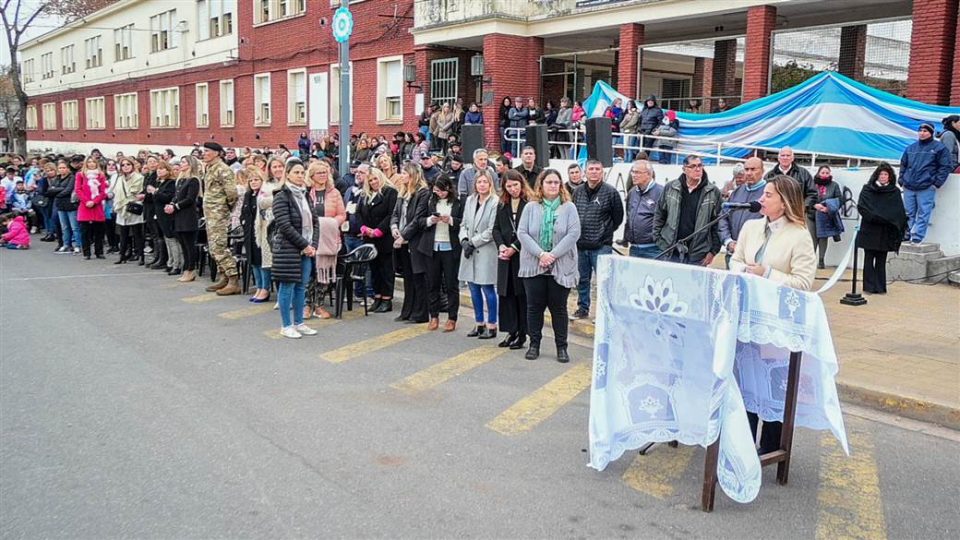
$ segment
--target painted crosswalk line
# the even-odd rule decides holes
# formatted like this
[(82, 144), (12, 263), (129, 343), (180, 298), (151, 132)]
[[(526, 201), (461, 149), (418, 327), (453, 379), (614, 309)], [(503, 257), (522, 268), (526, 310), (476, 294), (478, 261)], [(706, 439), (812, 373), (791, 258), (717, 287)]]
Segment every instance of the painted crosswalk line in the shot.
[(391, 387), (408, 393), (413, 394), (428, 390), (484, 364), (504, 354), (509, 349), (496, 347), (480, 347), (465, 352), (427, 368), (392, 384)]
[(321, 354), (319, 358), (332, 363), (342, 363), (366, 354), (380, 350), (416, 337), (429, 332), (426, 324), (416, 324), (408, 327), (347, 345)]
[(555, 413), (559, 409), (589, 387), (591, 380), (591, 366), (587, 363), (581, 363), (572, 367), (528, 396), (518, 402), (486, 424), (489, 429), (505, 435), (512, 435), (522, 433), (532, 429)]
[(818, 496), (818, 520), (816, 538), (822, 540), (830, 539), (867, 538), (874, 540), (885, 540), (887, 536), (873, 438), (870, 433), (858, 433), (851, 430), (847, 432), (852, 454), (848, 457), (830, 433), (821, 434), (820, 445), (821, 450), (820, 485)]
[(198, 303), (202, 303), (211, 301), (216, 300), (220, 298), (224, 298), (226, 297), (218, 296), (215, 292), (211, 292), (193, 296), (180, 299), (184, 302), (193, 304)]
[(687, 469), (694, 454), (694, 447), (682, 445), (675, 449), (663, 444), (654, 447), (645, 455), (637, 455), (632, 463), (622, 476), (623, 482), (634, 490), (647, 494), (659, 499), (665, 499), (673, 495), (676, 486)]
[(218, 314), (218, 317), (229, 320), (236, 320), (254, 316), (272, 311), (273, 307), (273, 303), (266, 303), (262, 304), (256, 304), (250, 307), (229, 311)]

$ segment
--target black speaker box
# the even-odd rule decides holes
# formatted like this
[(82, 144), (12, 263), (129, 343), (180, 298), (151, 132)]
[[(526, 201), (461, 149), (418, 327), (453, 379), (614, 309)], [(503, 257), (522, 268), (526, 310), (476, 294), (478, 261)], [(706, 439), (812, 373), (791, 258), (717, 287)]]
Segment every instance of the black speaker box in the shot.
[(526, 146), (532, 146), (536, 153), (536, 165), (542, 168), (547, 168), (549, 165), (549, 149), (547, 129), (546, 125), (539, 124), (537, 125), (531, 125), (526, 128)]
[(613, 163), (612, 132), (611, 119), (604, 117), (586, 119), (586, 142), (588, 159), (595, 159), (601, 162), (604, 167), (612, 167)]

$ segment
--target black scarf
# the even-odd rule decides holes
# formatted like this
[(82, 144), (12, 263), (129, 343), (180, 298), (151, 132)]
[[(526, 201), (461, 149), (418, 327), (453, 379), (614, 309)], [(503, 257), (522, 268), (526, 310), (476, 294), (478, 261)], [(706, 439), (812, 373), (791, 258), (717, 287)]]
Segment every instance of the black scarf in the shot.
[(874, 182), (869, 182), (864, 187), (860, 195), (858, 209), (862, 217), (878, 219), (895, 227), (901, 234), (907, 229), (907, 217), (904, 211), (900, 189), (892, 183), (882, 186), (878, 185)]

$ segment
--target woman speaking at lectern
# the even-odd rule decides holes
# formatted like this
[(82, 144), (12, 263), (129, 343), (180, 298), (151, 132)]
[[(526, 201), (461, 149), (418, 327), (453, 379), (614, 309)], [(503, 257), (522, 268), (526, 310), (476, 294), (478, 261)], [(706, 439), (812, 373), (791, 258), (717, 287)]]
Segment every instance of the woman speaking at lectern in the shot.
[[(805, 221), (803, 188), (796, 180), (784, 175), (778, 175), (769, 180), (759, 201), (763, 218), (747, 221), (741, 230), (730, 265), (731, 271), (748, 273), (767, 278), (800, 290), (809, 290), (813, 284), (816, 272), (816, 258)], [(765, 422), (760, 441), (760, 455), (780, 448), (781, 422)], [(758, 419), (756, 412), (748, 412), (751, 429), (756, 434)]]

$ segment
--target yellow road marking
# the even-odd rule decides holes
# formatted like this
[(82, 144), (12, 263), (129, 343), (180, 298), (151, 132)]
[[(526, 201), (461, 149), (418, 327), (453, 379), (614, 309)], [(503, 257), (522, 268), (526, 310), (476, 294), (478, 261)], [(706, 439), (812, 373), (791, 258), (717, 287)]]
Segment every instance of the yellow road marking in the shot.
[(655, 447), (646, 455), (637, 455), (628, 469), (624, 472), (622, 479), (625, 484), (638, 491), (663, 500), (673, 495), (676, 484), (687, 469), (694, 454), (694, 447), (682, 445), (677, 448), (671, 448), (664, 444)]
[(188, 303), (202, 303), (207, 302), (221, 298), (221, 296), (219, 296), (214, 292), (206, 293), (195, 296), (182, 298), (181, 301)]
[(591, 366), (587, 363), (581, 363), (574, 366), (539, 389), (516, 403), (508, 409), (486, 424), (488, 428), (505, 435), (513, 435), (528, 431), (532, 429), (555, 413), (558, 409), (573, 399), (588, 387), (591, 382)]
[(342, 363), (352, 359), (393, 345), (429, 332), (426, 324), (416, 324), (402, 329), (361, 341), (320, 354), (320, 358), (332, 363)]
[(256, 304), (250, 307), (220, 313), (218, 316), (225, 319), (231, 320), (235, 320), (253, 316), (269, 312), (273, 310), (273, 303), (265, 303), (263, 304)]
[(509, 349), (494, 347), (481, 347), (463, 353), (425, 369), (392, 384), (391, 387), (411, 394), (421, 392), (434, 387), (454, 377), (461, 375), (502, 355)]
[(822, 539), (869, 538), (873, 540), (883, 540), (887, 538), (886, 527), (872, 436), (866, 433), (848, 432), (850, 446), (854, 449), (848, 458), (830, 433), (821, 435), (820, 444), (821, 451), (820, 484), (818, 496), (819, 514), (816, 537)]

